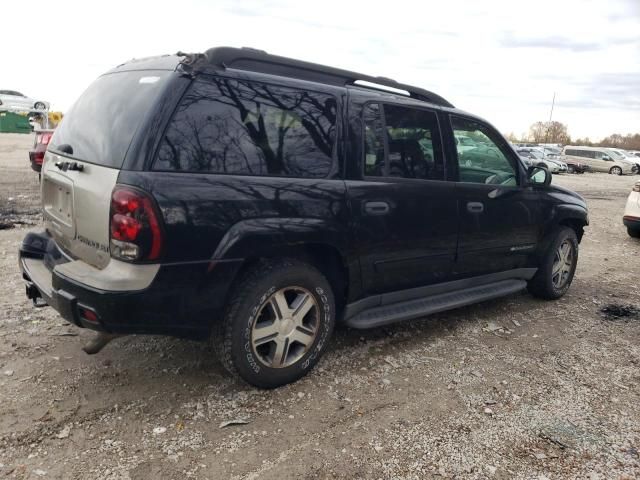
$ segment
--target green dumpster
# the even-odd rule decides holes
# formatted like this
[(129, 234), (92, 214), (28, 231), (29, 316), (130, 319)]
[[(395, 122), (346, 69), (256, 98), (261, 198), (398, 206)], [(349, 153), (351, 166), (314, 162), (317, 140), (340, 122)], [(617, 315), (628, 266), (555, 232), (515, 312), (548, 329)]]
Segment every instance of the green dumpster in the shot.
[(7, 111), (0, 111), (0, 133), (31, 133), (32, 129), (27, 116)]

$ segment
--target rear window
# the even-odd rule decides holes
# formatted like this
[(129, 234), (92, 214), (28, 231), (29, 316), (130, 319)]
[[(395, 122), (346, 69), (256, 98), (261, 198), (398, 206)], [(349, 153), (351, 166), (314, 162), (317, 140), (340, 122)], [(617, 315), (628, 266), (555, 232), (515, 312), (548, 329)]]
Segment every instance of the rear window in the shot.
[(245, 175), (258, 175), (315, 178), (326, 177), (331, 170), (334, 152), (337, 104), (335, 98), (327, 94), (262, 83), (209, 77), (195, 81), (186, 93), (177, 109), (161, 143), (153, 169), (160, 170)]
[(69, 145), (73, 152), (71, 156), (77, 159), (113, 168), (121, 168), (131, 141), (144, 116), (155, 101), (170, 72), (163, 70), (131, 71), (113, 73), (102, 76), (92, 83), (66, 114), (61, 124), (56, 130), (49, 148), (55, 151), (62, 145)]

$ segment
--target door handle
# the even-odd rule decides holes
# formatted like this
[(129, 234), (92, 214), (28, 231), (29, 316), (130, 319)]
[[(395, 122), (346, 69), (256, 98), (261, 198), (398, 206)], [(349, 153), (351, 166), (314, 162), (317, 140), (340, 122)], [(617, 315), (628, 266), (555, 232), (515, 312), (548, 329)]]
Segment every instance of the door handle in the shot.
[(364, 203), (364, 212), (368, 215), (374, 216), (378, 216), (385, 215), (389, 213), (390, 209), (389, 203), (381, 201), (369, 201)]
[(468, 202), (467, 205), (467, 211), (471, 213), (481, 213), (484, 211), (484, 207), (483, 203), (479, 202)]

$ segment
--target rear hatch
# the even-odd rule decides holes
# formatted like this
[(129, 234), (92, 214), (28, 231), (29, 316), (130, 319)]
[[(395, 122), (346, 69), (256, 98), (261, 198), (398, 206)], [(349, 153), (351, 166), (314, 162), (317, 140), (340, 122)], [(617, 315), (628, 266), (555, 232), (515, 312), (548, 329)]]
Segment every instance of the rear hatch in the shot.
[(99, 77), (83, 94), (65, 116), (50, 142), (42, 171), (42, 197), (45, 225), (60, 248), (73, 258), (81, 260), (98, 268), (104, 268), (109, 262), (109, 217), (111, 194), (133, 138), (148, 112), (157, 99), (171, 72), (164, 70), (134, 70), (110, 73)]

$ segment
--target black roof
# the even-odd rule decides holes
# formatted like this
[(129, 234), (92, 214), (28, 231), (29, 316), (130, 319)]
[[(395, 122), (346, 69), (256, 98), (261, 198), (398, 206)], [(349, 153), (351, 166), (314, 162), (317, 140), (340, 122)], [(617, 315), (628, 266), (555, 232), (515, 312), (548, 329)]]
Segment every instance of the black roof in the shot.
[[(198, 70), (202, 66), (211, 65), (215, 67), (250, 71), (294, 78), (339, 86), (355, 85), (366, 88), (387, 87), (407, 92), (411, 98), (450, 108), (454, 108), (452, 104), (439, 95), (424, 89), (401, 83), (385, 77), (375, 77), (359, 73), (313, 63), (270, 54), (264, 51), (250, 48), (216, 47), (208, 50), (203, 54), (190, 54), (178, 53), (179, 56), (185, 57), (181, 63), (185, 68)], [(358, 85), (358, 81), (367, 82), (374, 85)]]

